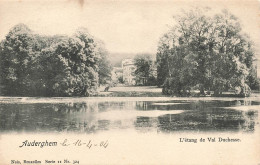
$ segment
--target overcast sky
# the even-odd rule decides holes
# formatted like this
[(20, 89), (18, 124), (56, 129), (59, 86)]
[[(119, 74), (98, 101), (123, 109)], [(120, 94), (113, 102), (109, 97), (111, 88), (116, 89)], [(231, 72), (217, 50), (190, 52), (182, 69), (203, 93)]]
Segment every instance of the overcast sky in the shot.
[(205, 1), (201, 3), (192, 0), (182, 1), (146, 1), (137, 0), (133, 1), (117, 0), (112, 1), (106, 0), (107, 1), (66, 0), (0, 0), (0, 39), (2, 40), (9, 31), (11, 27), (19, 23), (23, 23), (27, 25), (36, 33), (51, 35), (58, 34), (73, 34), (78, 27), (86, 27), (91, 34), (104, 41), (108, 50), (113, 53), (139, 53), (146, 52), (155, 54), (157, 49), (157, 43), (161, 35), (167, 31), (167, 25), (172, 24), (173, 20), (172, 16), (178, 14), (183, 9), (193, 6), (208, 6), (215, 10), (220, 10), (226, 7), (232, 13), (241, 19), (244, 29), (251, 37), (255, 43), (259, 44), (259, 9), (259, 1), (233, 1), (228, 3), (228, 1)]

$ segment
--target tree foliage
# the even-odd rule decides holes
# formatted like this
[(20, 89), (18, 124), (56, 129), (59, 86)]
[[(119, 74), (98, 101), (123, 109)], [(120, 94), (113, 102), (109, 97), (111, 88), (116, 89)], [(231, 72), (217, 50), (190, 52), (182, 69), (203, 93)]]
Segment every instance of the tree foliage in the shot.
[(3, 91), (5, 95), (48, 96), (87, 96), (95, 94), (99, 81), (99, 68), (108, 66), (100, 63), (102, 55), (104, 59), (107, 54), (102, 51), (103, 47), (99, 47), (95, 38), (88, 33), (86, 29), (80, 28), (72, 37), (62, 36), (42, 36), (35, 34), (24, 24), (20, 24), (12, 28), (1, 44), (0, 54), (1, 62), (1, 84), (4, 89)]
[(100, 60), (98, 62), (98, 70), (99, 80), (99, 84), (106, 85), (104, 84), (109, 84), (111, 81), (111, 75), (112, 67), (111, 63), (108, 59), (108, 52), (105, 48), (104, 43), (101, 41), (96, 42), (98, 43), (98, 52), (100, 56)]
[(136, 55), (134, 59), (134, 63), (136, 67), (135, 72), (136, 81), (144, 85), (155, 85), (156, 82), (154, 73), (155, 69), (154, 61), (152, 60), (152, 56), (149, 54), (138, 54), (140, 55)]
[[(246, 80), (253, 65), (254, 55), (251, 42), (248, 36), (242, 33), (242, 29), (238, 19), (227, 11), (225, 10), (220, 13), (214, 15), (206, 14), (209, 9), (197, 9), (199, 8), (183, 13), (183, 15), (175, 17), (177, 24), (167, 33), (161, 38), (157, 53), (157, 57), (158, 69), (157, 67), (159, 85), (164, 84), (164, 93), (169, 94), (185, 94), (190, 89), (195, 86), (199, 87), (201, 94), (204, 94), (205, 90), (213, 90), (217, 95), (222, 93), (225, 90), (237, 87), (244, 89), (246, 85)], [(240, 90), (244, 92), (246, 90)]]

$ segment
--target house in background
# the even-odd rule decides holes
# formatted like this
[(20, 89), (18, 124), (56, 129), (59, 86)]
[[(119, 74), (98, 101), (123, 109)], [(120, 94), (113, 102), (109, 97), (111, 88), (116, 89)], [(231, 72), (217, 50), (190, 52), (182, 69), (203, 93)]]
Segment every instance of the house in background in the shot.
[(124, 84), (129, 85), (135, 85), (136, 83), (135, 77), (134, 73), (136, 69), (136, 66), (134, 64), (134, 60), (132, 59), (125, 59), (122, 61), (123, 77)]

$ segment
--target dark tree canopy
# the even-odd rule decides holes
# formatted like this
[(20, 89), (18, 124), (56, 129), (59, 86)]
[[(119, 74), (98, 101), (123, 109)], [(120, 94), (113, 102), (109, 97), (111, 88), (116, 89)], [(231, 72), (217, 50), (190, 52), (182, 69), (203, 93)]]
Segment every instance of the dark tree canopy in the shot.
[(236, 17), (225, 10), (218, 14), (212, 15), (207, 14), (208, 9), (197, 9), (199, 8), (183, 13), (182, 15), (175, 17), (177, 24), (167, 33), (161, 38), (157, 53), (157, 61), (158, 67), (157, 69), (159, 86), (160, 85), (164, 84), (164, 93), (169, 94), (176, 94), (180, 95), (184, 94), (193, 87), (196, 86), (200, 89), (200, 93), (204, 94), (205, 90), (213, 90), (217, 95), (222, 93), (223, 91), (237, 87), (241, 89), (241, 94), (251, 85), (248, 79), (249, 73), (253, 68), (254, 53), (252, 48), (252, 44), (248, 36), (242, 32), (242, 29), (239, 21)]
[(144, 85), (156, 85), (155, 74), (154, 76), (155, 69), (155, 65), (153, 60), (152, 59), (152, 55), (150, 54), (137, 54), (134, 59), (134, 63), (136, 67), (135, 72), (136, 82), (141, 84)]
[(86, 29), (82, 28), (77, 31), (74, 36), (70, 37), (66, 36), (43, 36), (33, 33), (25, 24), (19, 24), (12, 28), (5, 38), (1, 43), (0, 55), (1, 81), (2, 92), (6, 95), (33, 96), (87, 96), (95, 94), (99, 81), (99, 77), (104, 78), (99, 76), (100, 68), (106, 69), (107, 64), (100, 64), (102, 60), (106, 59), (107, 53), (103, 52), (104, 47), (99, 47), (98, 41), (88, 33)]

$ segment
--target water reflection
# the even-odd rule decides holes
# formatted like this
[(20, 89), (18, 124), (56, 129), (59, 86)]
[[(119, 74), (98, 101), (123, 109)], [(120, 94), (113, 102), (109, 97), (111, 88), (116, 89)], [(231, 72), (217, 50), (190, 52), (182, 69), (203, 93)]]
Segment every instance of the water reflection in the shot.
[[(106, 101), (84, 102), (50, 103), (0, 103), (0, 132), (67, 132), (94, 133), (103, 131), (127, 129), (133, 129), (139, 132), (147, 132), (151, 131), (164, 132), (193, 131), (200, 132), (217, 131), (248, 132), (253, 132), (259, 123), (258, 112), (258, 106), (260, 102), (249, 100), (235, 100), (231, 101), (215, 100), (178, 100), (173, 101)], [(235, 105), (238, 109), (232, 109)], [(245, 108), (240, 111), (240, 107)]]

